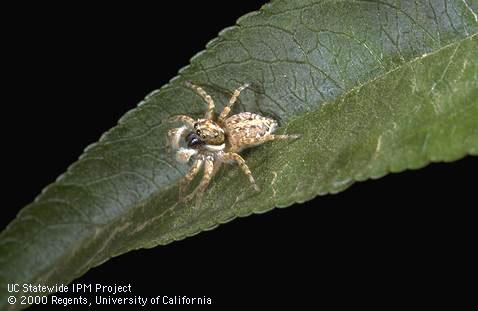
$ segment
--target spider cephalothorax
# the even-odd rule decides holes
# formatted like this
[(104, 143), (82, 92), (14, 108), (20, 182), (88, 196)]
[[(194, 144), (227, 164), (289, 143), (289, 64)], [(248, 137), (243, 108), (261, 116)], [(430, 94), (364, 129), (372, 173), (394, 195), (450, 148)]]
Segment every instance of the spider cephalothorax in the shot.
[(186, 115), (175, 116), (170, 120), (182, 122), (183, 126), (168, 131), (169, 146), (176, 151), (176, 159), (184, 164), (193, 159), (192, 167), (181, 181), (179, 186), (181, 199), (187, 186), (191, 182), (202, 166), (204, 166), (204, 175), (200, 183), (194, 191), (183, 199), (190, 199), (197, 194), (199, 200), (207, 187), (212, 177), (223, 162), (236, 162), (248, 178), (255, 190), (259, 190), (250, 170), (244, 160), (238, 153), (245, 148), (256, 146), (268, 141), (299, 138), (299, 135), (276, 135), (272, 134), (277, 127), (277, 122), (273, 119), (249, 112), (244, 112), (227, 117), (240, 94), (248, 85), (247, 83), (235, 90), (228, 104), (216, 119), (214, 113), (214, 103), (212, 99), (201, 87), (188, 83), (208, 104), (208, 109), (204, 118), (196, 120)]
[(205, 119), (199, 119), (194, 125), (194, 129), (192, 133), (194, 133), (203, 141), (207, 144), (214, 145), (222, 145), (225, 141), (225, 135), (224, 131), (218, 123), (217, 125), (214, 121)]

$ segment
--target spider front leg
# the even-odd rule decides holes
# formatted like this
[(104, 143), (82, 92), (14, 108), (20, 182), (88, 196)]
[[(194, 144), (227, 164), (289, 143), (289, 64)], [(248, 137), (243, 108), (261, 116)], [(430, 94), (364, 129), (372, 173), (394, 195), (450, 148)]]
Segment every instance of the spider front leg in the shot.
[(239, 154), (232, 152), (227, 152), (222, 155), (222, 161), (226, 162), (231, 161), (233, 161), (237, 163), (240, 167), (244, 174), (247, 176), (255, 191), (260, 191), (259, 187), (256, 183), (251, 171), (250, 170), (245, 161)]
[(202, 179), (199, 185), (195, 188), (193, 192), (186, 197), (185, 197), (184, 201), (189, 201), (193, 199), (196, 195), (196, 204), (198, 207), (201, 203), (203, 194), (205, 190), (209, 184), (214, 174), (214, 159), (211, 157), (207, 157), (204, 162), (204, 174)]
[(192, 166), (186, 175), (180, 180), (179, 185), (179, 197), (181, 201), (182, 199), (187, 187), (198, 173), (204, 162), (202, 158), (198, 158), (193, 162)]
[(246, 83), (235, 90), (229, 101), (228, 105), (225, 107), (224, 108), (220, 115), (218, 119), (218, 123), (221, 124), (222, 124), (229, 114), (232, 109), (232, 108), (240, 94), (245, 88), (249, 87), (249, 85), (250, 84)]
[(186, 81), (186, 85), (194, 90), (197, 94), (201, 96), (208, 105), (208, 108), (206, 112), (205, 117), (206, 119), (211, 120), (214, 118), (214, 111), (215, 105), (213, 100), (211, 96), (207, 94), (207, 92), (202, 88), (198, 86), (191, 83), (192, 82)]

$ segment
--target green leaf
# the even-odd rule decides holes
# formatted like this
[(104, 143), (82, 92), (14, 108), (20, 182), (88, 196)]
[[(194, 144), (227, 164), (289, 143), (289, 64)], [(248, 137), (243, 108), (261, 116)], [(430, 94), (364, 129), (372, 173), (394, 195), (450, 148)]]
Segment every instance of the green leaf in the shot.
[[(478, 1), (408, 2), (305, 1), (276, 1), (240, 19), (238, 25), (225, 30), (191, 61), (191, 65), (180, 71), (180, 75), (158, 91), (153, 92), (134, 110), (128, 113), (95, 144), (88, 147), (83, 155), (53, 184), (48, 186), (0, 235), (0, 282), (3, 290), (7, 283), (67, 283), (112, 257), (134, 249), (166, 244), (214, 227), (234, 218), (306, 201), (318, 195), (340, 192), (357, 181), (381, 177), (387, 173), (419, 168), (433, 161), (452, 161), (467, 155), (478, 155)], [(245, 157), (263, 191), (254, 193), (243, 175), (234, 167), (221, 170), (207, 190), (201, 208), (177, 203), (178, 191), (176, 183), (189, 167), (175, 163), (165, 149), (165, 133), (172, 126), (166, 121), (169, 116), (177, 114), (201, 115), (206, 106), (198, 96), (183, 84), (187, 79), (201, 85), (216, 99), (217, 108), (221, 109), (233, 90), (244, 82), (253, 82), (254, 88), (243, 92), (237, 111), (251, 111), (274, 117), (283, 125), (278, 133), (301, 133), (302, 138), (294, 142), (277, 142), (265, 144), (248, 152)], [(0, 307), (6, 307), (6, 297), (2, 290)]]

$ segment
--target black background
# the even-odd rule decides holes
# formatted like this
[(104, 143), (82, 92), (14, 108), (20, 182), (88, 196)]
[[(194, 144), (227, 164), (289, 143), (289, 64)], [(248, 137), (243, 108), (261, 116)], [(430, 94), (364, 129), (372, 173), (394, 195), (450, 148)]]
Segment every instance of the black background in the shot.
[[(134, 294), (144, 296), (171, 295), (210, 296), (216, 306), (276, 306), (331, 302), (340, 307), (343, 302), (371, 305), (384, 298), (391, 304), (401, 303), (410, 298), (422, 298), (422, 302), (441, 300), (440, 292), (458, 284), (458, 278), (467, 274), (467, 262), (476, 243), (472, 238), (473, 212), (476, 207), (475, 191), (476, 187), (477, 158), (469, 157), (450, 164), (433, 164), (421, 170), (389, 175), (385, 178), (356, 184), (343, 193), (321, 197), (301, 205), (235, 220), (214, 230), (165, 246), (127, 253), (91, 270), (76, 282), (114, 284), (132, 284)], [(225, 2), (178, 2), (167, 7), (44, 7), (25, 7), (3, 12), (11, 18), (3, 21), (2, 56), (2, 195), (0, 228), (4, 228), (15, 216), (19, 209), (30, 202), (80, 155), (84, 147), (97, 140), (104, 131), (114, 126), (119, 118), (152, 91), (168, 81), (223, 28), (234, 24), (241, 15), (261, 7), (259, 1)]]

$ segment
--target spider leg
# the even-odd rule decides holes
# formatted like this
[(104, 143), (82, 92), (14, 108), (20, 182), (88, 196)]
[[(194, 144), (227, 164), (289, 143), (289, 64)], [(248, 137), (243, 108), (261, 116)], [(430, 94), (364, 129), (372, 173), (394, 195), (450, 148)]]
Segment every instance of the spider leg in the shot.
[(238, 164), (245, 175), (247, 176), (255, 191), (260, 191), (259, 187), (256, 183), (251, 171), (250, 170), (245, 161), (239, 154), (232, 152), (227, 152), (222, 155), (222, 161), (234, 161)]
[(187, 187), (198, 173), (204, 162), (202, 158), (198, 158), (193, 162), (192, 166), (186, 175), (180, 180), (179, 185), (179, 193), (180, 201), (183, 197), (183, 193), (184, 194)]
[(211, 96), (207, 94), (207, 92), (202, 88), (198, 86), (191, 83), (192, 82), (186, 81), (186, 85), (194, 90), (197, 94), (201, 96), (208, 105), (208, 108), (205, 114), (205, 118), (211, 121), (214, 117), (214, 111), (215, 105), (213, 100)]
[(193, 192), (186, 197), (185, 196), (185, 201), (189, 201), (196, 196), (196, 206), (199, 206), (201, 202), (204, 191), (206, 189), (210, 182), (213, 176), (214, 166), (214, 161), (212, 157), (208, 157), (204, 162), (204, 174), (202, 179), (199, 184), (194, 190)]
[(236, 101), (240, 94), (245, 88), (249, 87), (249, 85), (250, 84), (246, 83), (235, 90), (229, 101), (228, 105), (225, 107), (224, 108), (220, 115), (218, 119), (218, 123), (221, 124), (222, 124), (231, 111), (232, 107)]
[(212, 175), (215, 176), (221, 167), (222, 166), (222, 162), (220, 161), (216, 161), (214, 164)]

